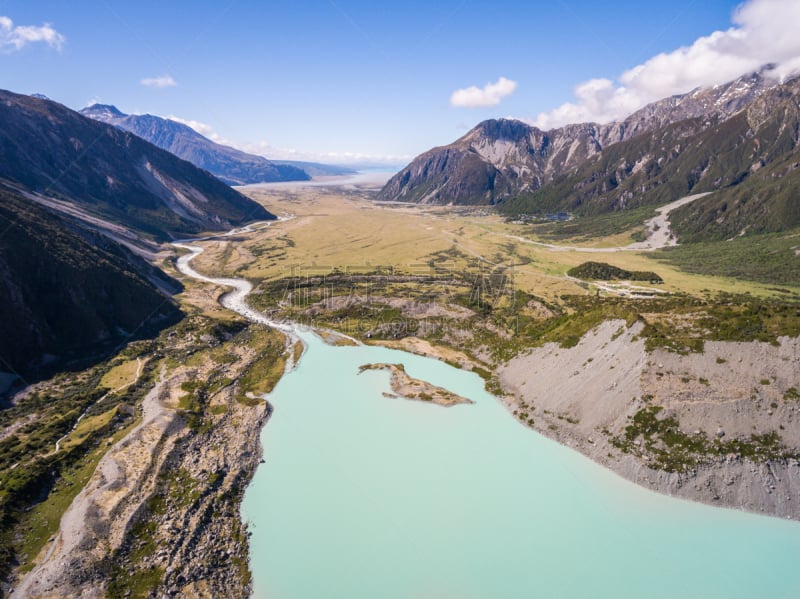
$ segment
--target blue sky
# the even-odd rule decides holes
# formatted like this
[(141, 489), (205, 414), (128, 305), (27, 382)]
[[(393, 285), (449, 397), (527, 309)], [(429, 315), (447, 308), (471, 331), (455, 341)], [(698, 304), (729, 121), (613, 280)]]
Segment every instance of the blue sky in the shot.
[[(76, 109), (96, 100), (114, 104), (124, 111), (171, 115), (205, 124), (197, 126), (234, 145), (284, 156), (287, 149), (298, 150), (298, 156), (347, 160), (346, 154), (405, 159), (436, 145), (449, 143), (484, 118), (510, 116), (552, 125), (564, 118), (610, 114), (653, 95), (653, 84), (634, 98), (597, 108), (595, 96), (617, 92), (622, 74), (659, 54), (690, 46), (704, 36), (730, 28), (737, 2), (729, 0), (674, 0), (666, 2), (558, 0), (546, 2), (455, 0), (391, 3), (342, 0), (179, 2), (122, 1), (0, 0), (0, 16), (14, 22), (0, 25), (0, 87), (23, 93), (39, 92)], [(501, 76), (517, 84), (497, 105), (470, 108), (450, 105), (454, 90), (496, 82)], [(567, 102), (575, 102), (575, 87), (591, 79), (608, 82), (590, 86), (589, 108), (567, 107), (560, 117), (549, 112)], [(17, 26), (41, 27), (47, 22), (60, 38), (28, 34), (20, 43)], [(760, 14), (800, 2), (785, 0), (752, 0), (747, 4), (768, 5)], [(162, 78), (171, 86), (142, 85), (142, 80)], [(750, 27), (745, 14), (735, 26)]]

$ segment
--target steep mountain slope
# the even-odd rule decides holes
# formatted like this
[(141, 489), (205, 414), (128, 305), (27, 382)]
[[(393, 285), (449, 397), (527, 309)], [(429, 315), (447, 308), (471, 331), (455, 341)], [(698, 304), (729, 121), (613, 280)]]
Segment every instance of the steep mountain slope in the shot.
[[(729, 178), (734, 184), (711, 195), (696, 205), (683, 207), (672, 215), (671, 222), (680, 239), (687, 242), (703, 239), (726, 239), (734, 236), (754, 233), (783, 231), (800, 226), (800, 79), (764, 95), (749, 106), (745, 112), (731, 120), (730, 126), (738, 126), (737, 136), (741, 142), (737, 155), (736, 170)], [(700, 182), (701, 186), (720, 187), (709, 172)]]
[(714, 117), (723, 120), (737, 113), (765, 92), (778, 84), (778, 80), (769, 75), (775, 65), (766, 65), (761, 70), (744, 75), (730, 82), (709, 88), (698, 88), (686, 94), (676, 95), (656, 101), (636, 111), (619, 123), (610, 123), (601, 127), (601, 142), (604, 147), (620, 141), (625, 141), (641, 134), (659, 129), (673, 123), (696, 117)]
[(518, 193), (538, 189), (563, 169), (579, 163), (601, 150), (594, 125), (577, 126), (546, 132), (516, 120), (501, 119), (484, 121), (451, 145), (433, 149), (417, 157), (406, 167), (389, 180), (378, 196), (383, 200), (415, 202), (426, 204), (495, 204)]
[(494, 204), (519, 195), (534, 192), (571, 170), (577, 168), (609, 147), (691, 118), (701, 118), (720, 121), (732, 116), (777, 83), (762, 71), (744, 76), (727, 84), (661, 100), (643, 108), (622, 121), (605, 125), (589, 124), (570, 125), (546, 132), (521, 122), (503, 119), (483, 122), (451, 145), (433, 149), (421, 155), (389, 181), (380, 194), (381, 199), (440, 204)]
[(179, 291), (180, 285), (109, 239), (61, 216), (57, 216), (21, 195), (0, 186), (0, 371), (12, 371), (26, 375), (48, 365), (61, 365), (66, 361), (98, 353), (126, 340), (139, 338), (157, 328), (176, 322), (182, 316), (174, 302), (153, 284)]
[(33, 191), (71, 201), (94, 213), (162, 239), (210, 230), (224, 230), (252, 220), (270, 219), (275, 217), (258, 204), (240, 194), (209, 174), (132, 134), (87, 118), (55, 102), (0, 91), (0, 177), (16, 182)]
[(85, 116), (130, 132), (179, 157), (190, 162), (196, 166), (210, 172), (223, 181), (231, 185), (241, 185), (265, 182), (310, 180), (310, 176), (300, 168), (293, 165), (274, 163), (263, 157), (249, 154), (236, 149), (213, 142), (185, 124), (152, 115), (126, 115), (113, 106), (96, 104), (79, 111)]
[(780, 231), (800, 226), (800, 171), (800, 79), (796, 79), (765, 92), (732, 117), (726, 119), (718, 115), (686, 119), (611, 146), (576, 169), (535, 192), (510, 199), (501, 209), (508, 214), (529, 213), (559, 209), (588, 214), (665, 202), (690, 193), (716, 191), (712, 195), (676, 211), (671, 221), (683, 241), (726, 238), (741, 234)]

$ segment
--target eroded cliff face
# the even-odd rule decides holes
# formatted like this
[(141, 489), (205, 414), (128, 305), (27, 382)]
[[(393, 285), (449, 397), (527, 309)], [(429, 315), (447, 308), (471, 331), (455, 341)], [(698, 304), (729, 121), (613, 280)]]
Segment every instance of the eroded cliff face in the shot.
[(507, 394), (504, 401), (523, 423), (581, 452), (632, 481), (664, 493), (706, 503), (794, 519), (800, 518), (800, 379), (796, 366), (800, 361), (800, 339), (781, 338), (778, 345), (758, 342), (707, 342), (703, 353), (678, 354), (663, 350), (647, 351), (637, 323), (628, 328), (623, 321), (607, 321), (583, 337), (573, 349), (550, 344), (516, 357), (499, 368), (500, 381)]

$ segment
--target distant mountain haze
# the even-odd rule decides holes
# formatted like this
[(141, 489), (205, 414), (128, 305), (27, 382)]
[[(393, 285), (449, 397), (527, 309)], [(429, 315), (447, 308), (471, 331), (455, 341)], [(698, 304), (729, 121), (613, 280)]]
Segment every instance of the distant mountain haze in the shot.
[(240, 185), (265, 182), (309, 180), (310, 176), (301, 169), (291, 166), (275, 164), (265, 158), (248, 154), (230, 147), (218, 144), (205, 137), (187, 125), (171, 120), (151, 115), (125, 115), (113, 106), (95, 104), (80, 111), (83, 115), (130, 132), (179, 157), (211, 173), (230, 185)]
[(130, 115), (122, 113), (115, 106), (95, 104), (79, 111), (85, 116), (114, 126), (134, 134), (214, 175), (230, 185), (244, 185), (268, 182), (301, 181), (309, 180), (312, 176), (349, 174), (354, 171), (346, 168), (309, 162), (271, 160), (214, 142), (187, 125), (169, 119), (151, 115)]

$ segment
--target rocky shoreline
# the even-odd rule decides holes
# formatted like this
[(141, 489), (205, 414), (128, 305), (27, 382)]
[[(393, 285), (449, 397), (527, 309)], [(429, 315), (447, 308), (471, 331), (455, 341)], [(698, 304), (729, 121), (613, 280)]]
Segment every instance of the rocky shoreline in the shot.
[[(240, 507), (244, 493), (261, 459), (260, 432), (270, 417), (272, 409), (269, 403), (249, 408), (234, 401), (229, 403), (230, 410), (211, 431), (192, 435), (174, 451), (168, 468), (163, 474), (168, 474), (168, 482), (162, 484), (165, 494), (179, 489), (199, 496), (184, 506), (182, 502), (154, 520), (144, 513), (142, 522), (147, 526), (154, 523), (160, 549), (147, 561), (140, 564), (140, 570), (155, 569), (164, 570), (162, 589), (166, 596), (222, 597), (245, 598), (251, 596), (247, 524), (242, 521)], [(136, 552), (135, 539), (122, 551), (128, 554)], [(177, 480), (169, 478), (169, 472), (180, 472), (183, 476)]]
[[(800, 403), (785, 391), (797, 384), (796, 366), (800, 339), (782, 338), (778, 347), (767, 343), (707, 342), (704, 353), (682, 355), (662, 350), (646, 351), (637, 326), (626, 327), (624, 321), (607, 321), (583, 337), (575, 347), (566, 349), (552, 343), (515, 358), (498, 369), (500, 382), (507, 395), (501, 400), (521, 422), (544, 435), (574, 449), (636, 484), (668, 495), (712, 505), (800, 520)], [(655, 418), (648, 423), (661, 433), (651, 433), (647, 427), (636, 429), (644, 414)], [(667, 445), (667, 433), (679, 438), (678, 444)], [(679, 443), (699, 448), (693, 454)], [(659, 429), (660, 423), (669, 423), (670, 428)]]
[[(641, 459), (631, 455), (620, 454), (614, 446), (601, 437), (581, 434), (568, 425), (553, 425), (553, 419), (544, 417), (531, 428), (561, 444), (574, 449), (626, 479), (645, 488), (673, 497), (720, 507), (738, 510), (800, 521), (800, 460), (792, 458), (778, 461), (755, 462), (740, 456), (725, 456), (683, 472), (668, 472), (651, 468)], [(508, 402), (508, 407), (513, 409), (514, 403)]]

